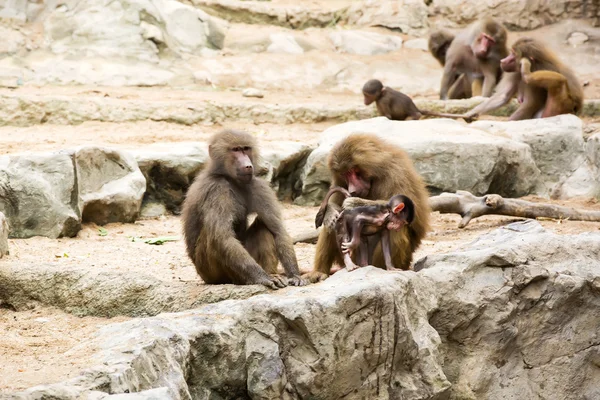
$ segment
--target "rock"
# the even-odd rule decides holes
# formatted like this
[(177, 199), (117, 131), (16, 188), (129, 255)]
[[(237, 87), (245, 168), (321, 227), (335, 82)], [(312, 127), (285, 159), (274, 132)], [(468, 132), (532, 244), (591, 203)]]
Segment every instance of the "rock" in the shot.
[(71, 4), (67, 3), (55, 9), (48, 17), (45, 22), (46, 35), (53, 52), (77, 55), (125, 58), (129, 57), (143, 61), (158, 62), (158, 49), (154, 40), (159, 36), (170, 49), (177, 53), (199, 53), (204, 47), (221, 48), (224, 40), (224, 31), (219, 22), (202, 11), (174, 0), (120, 0), (105, 4), (104, 0), (92, 0)]
[(418, 38), (416, 39), (408, 40), (404, 43), (404, 47), (406, 48), (423, 50), (424, 51), (429, 51), (428, 48), (428, 39), (424, 38)]
[[(349, 273), (343, 269), (321, 284), (268, 292), (242, 300), (227, 300), (183, 312), (130, 320), (105, 326), (84, 346), (98, 351), (89, 357), (96, 365), (63, 382), (31, 388), (15, 396), (90, 398), (103, 395), (98, 390), (117, 396), (124, 393), (144, 399), (158, 391), (166, 398), (227, 398), (247, 396), (254, 398), (284, 399), (357, 397), (378, 399), (487, 398), (558, 398), (568, 400), (595, 397), (598, 383), (589, 377), (597, 373), (598, 343), (600, 272), (597, 267), (600, 248), (600, 234), (559, 235), (545, 230), (534, 220), (499, 228), (450, 253), (430, 255), (418, 262), (415, 271), (389, 273), (369, 266)], [(221, 286), (213, 285), (208, 290), (219, 290)]]
[(157, 143), (142, 149), (132, 151), (141, 171), (146, 179), (146, 192), (144, 196), (144, 204), (151, 204), (157, 202), (165, 205), (166, 209), (172, 213), (179, 214), (184, 197), (195, 176), (201, 171), (208, 159), (208, 151), (206, 143), (186, 142), (178, 143)]
[[(574, 115), (563, 115), (558, 117), (521, 121), (477, 121), (470, 125), (474, 128), (481, 129), (498, 136), (507, 137), (515, 141), (525, 143), (530, 146), (535, 163), (540, 171), (539, 179), (535, 184), (536, 188), (535, 193), (542, 196), (549, 196), (557, 198), (564, 198), (569, 191), (568, 187), (562, 187), (565, 183), (585, 161), (583, 131), (582, 121)], [(599, 183), (597, 182), (590, 189), (597, 192)]]
[(379, 34), (371, 32), (348, 30), (340, 30), (331, 33), (329, 36), (338, 51), (352, 54), (369, 55), (384, 54), (398, 49), (402, 47), (402, 38), (396, 36)]
[[(111, 317), (122, 315), (134, 317), (151, 316), (166, 312), (181, 311), (196, 308), (205, 304), (231, 299), (243, 299), (269, 291), (264, 286), (258, 285), (243, 286), (227, 285), (205, 285), (200, 278), (186, 281), (174, 280), (161, 280), (152, 275), (135, 272), (83, 268), (45, 264), (37, 262), (0, 263), (0, 303), (7, 304), (17, 310), (28, 310), (35, 302), (58, 308), (78, 316), (93, 316)], [(194, 269), (190, 262), (189, 268)]]
[(74, 167), (74, 161), (70, 155), (65, 153), (25, 153), (0, 156), (0, 212), (4, 213), (11, 228), (10, 235), (15, 238), (26, 238), (34, 236), (46, 236), (51, 238), (75, 236), (80, 229), (81, 221), (78, 187)]
[(8, 242), (9, 230), (8, 224), (5, 215), (0, 211), (0, 259), (4, 256), (9, 254)]
[(582, 32), (573, 32), (569, 37), (567, 40), (568, 44), (569, 44), (574, 47), (576, 47), (581, 45), (589, 40), (589, 36)]
[(373, 133), (394, 143), (406, 150), (413, 160), (416, 168), (432, 192), (467, 190), (475, 194), (496, 193), (512, 197), (529, 194), (535, 184), (535, 180), (539, 173), (534, 161), (531, 150), (527, 145), (489, 134), (465, 124), (456, 121), (444, 119), (432, 119), (420, 121), (391, 121), (384, 117), (351, 122), (332, 127), (323, 132), (318, 148), (310, 154), (301, 176), (302, 194), (295, 202), (299, 204), (316, 204), (320, 202), (327, 190), (331, 179), (326, 164), (326, 159), (333, 145), (346, 136), (354, 132)]
[(347, 12), (349, 24), (360, 26), (378, 26), (383, 27), (403, 33), (416, 36), (424, 35), (428, 29), (428, 11), (424, 1), (418, 0), (405, 0), (401, 1), (393, 0), (366, 0), (352, 3)]
[(112, 222), (134, 222), (139, 215), (143, 197), (146, 190), (146, 181), (133, 156), (121, 151), (107, 148), (93, 147), (82, 147), (75, 151), (74, 156), (77, 172), (77, 180), (82, 206), (82, 221), (91, 222), (102, 225)]
[(473, 22), (484, 15), (496, 18), (506, 25), (514, 30), (530, 30), (562, 20), (569, 18), (594, 18), (600, 10), (600, 6), (591, 3), (573, 2), (569, 0), (560, 0), (549, 2), (545, 0), (533, 0), (529, 1), (513, 0), (498, 2), (489, 2), (483, 3), (466, 0), (431, 0), (429, 4), (430, 14), (439, 17), (443, 17), (457, 24), (464, 24)]
[(261, 90), (253, 88), (247, 88), (243, 90), (242, 95), (244, 97), (249, 97), (262, 98), (264, 97), (264, 93)]
[(297, 183), (303, 167), (309, 155), (314, 148), (302, 143), (287, 141), (279, 141), (266, 144), (261, 147), (261, 156), (263, 164), (267, 164), (269, 172), (265, 178), (271, 182), (271, 184), (281, 200), (289, 200), (297, 197), (300, 193), (299, 188), (295, 186)]
[(271, 44), (267, 47), (267, 52), (272, 53), (281, 53), (296, 54), (300, 54), (304, 53), (304, 49), (297, 43), (293, 35), (287, 34), (278, 33), (276, 34), (271, 34), (270, 36)]
[(2, 9), (0, 7), (0, 18), (14, 19), (22, 21), (25, 21), (27, 17), (28, 0), (9, 0), (4, 2)]

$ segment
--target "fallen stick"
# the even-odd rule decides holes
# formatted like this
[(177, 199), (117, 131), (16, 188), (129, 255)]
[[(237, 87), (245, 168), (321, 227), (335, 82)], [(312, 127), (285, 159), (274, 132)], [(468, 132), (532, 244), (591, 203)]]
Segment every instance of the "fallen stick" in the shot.
[[(491, 194), (478, 197), (466, 191), (458, 191), (454, 193), (444, 193), (429, 198), (431, 209), (444, 214), (459, 214), (462, 218), (458, 226), (462, 230), (471, 220), (486, 215), (500, 215), (536, 219), (546, 218), (555, 220), (588, 221), (600, 222), (600, 211), (584, 210), (579, 210), (569, 207), (533, 202), (517, 199), (508, 199), (496, 194)], [(311, 230), (293, 237), (294, 243), (315, 243), (319, 235), (319, 230)], [(345, 204), (348, 208), (375, 203), (378, 201), (355, 198), (348, 198)]]
[(444, 193), (429, 198), (432, 211), (443, 213), (459, 214), (462, 218), (457, 228), (463, 228), (474, 218), (486, 215), (500, 215), (535, 219), (540, 218), (547, 218), (559, 220), (600, 221), (600, 211), (580, 210), (569, 207), (539, 203), (516, 199), (506, 199), (496, 193), (477, 197), (466, 191), (458, 191), (454, 193)]

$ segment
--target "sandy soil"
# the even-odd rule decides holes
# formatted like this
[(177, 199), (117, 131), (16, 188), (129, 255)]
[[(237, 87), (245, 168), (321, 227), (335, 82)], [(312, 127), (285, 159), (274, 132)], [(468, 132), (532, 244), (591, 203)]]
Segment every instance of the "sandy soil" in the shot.
[[(110, 224), (104, 227), (109, 233), (105, 236), (100, 236), (98, 227), (92, 224), (86, 225), (76, 238), (53, 240), (41, 237), (9, 240), (11, 255), (0, 262), (21, 263), (50, 263), (59, 268), (68, 265), (97, 269), (120, 271), (137, 271), (165, 280), (179, 279), (183, 281), (199, 279), (185, 253), (183, 241), (170, 242), (157, 246), (131, 241), (131, 237), (179, 236), (180, 232), (180, 221), (178, 217), (171, 216), (150, 220), (144, 220), (131, 224)], [(79, 318), (48, 307), (37, 307), (33, 310), (18, 312), (5, 309), (0, 309), (0, 346), (0, 391), (13, 391), (44, 383), (50, 383), (73, 376), (90, 365), (91, 354), (97, 350), (84, 343), (100, 326), (127, 318), (104, 319), (91, 317)], [(433, 214), (433, 229), (417, 253), (415, 259), (431, 254), (451, 251), (470, 242), (480, 235), (519, 219), (496, 216), (483, 217), (472, 221), (464, 230), (457, 229), (460, 216)], [(284, 205), (284, 212), (287, 229), (293, 235), (312, 228), (316, 208)], [(600, 230), (600, 223), (565, 221), (540, 221), (544, 227), (561, 234), (573, 234)], [(311, 271), (316, 245), (308, 244), (296, 244), (296, 250), (300, 267), (304, 272)], [(600, 204), (593, 200), (571, 200), (552, 203), (600, 210)], [(541, 199), (529, 198), (536, 201)]]

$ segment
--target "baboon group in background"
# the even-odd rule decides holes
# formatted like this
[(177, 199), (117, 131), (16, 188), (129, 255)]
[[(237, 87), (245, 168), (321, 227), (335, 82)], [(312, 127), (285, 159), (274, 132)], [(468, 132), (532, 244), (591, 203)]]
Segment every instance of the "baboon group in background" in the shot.
[[(409, 268), (415, 251), (428, 231), (430, 214), (427, 189), (408, 156), (401, 148), (370, 134), (352, 134), (335, 145), (327, 159), (332, 178), (332, 188), (324, 200), (315, 220), (317, 226), (325, 225), (318, 238), (313, 270), (301, 278), (291, 238), (283, 226), (280, 207), (272, 190), (266, 181), (254, 178), (258, 150), (256, 142), (251, 135), (240, 131), (226, 130), (212, 137), (209, 146), (210, 162), (190, 187), (184, 202), (182, 215), (186, 247), (198, 273), (206, 283), (262, 284), (275, 290), (290, 285), (298, 286), (328, 278), (334, 262), (351, 270), (368, 264), (391, 270)], [(548, 117), (566, 113), (580, 113), (583, 103), (582, 88), (571, 68), (564, 64), (543, 44), (532, 38), (520, 38), (508, 50), (506, 29), (497, 21), (487, 18), (474, 23), (456, 35), (442, 30), (431, 34), (428, 48), (444, 68), (439, 99), (458, 99), (481, 95), (489, 98), (463, 115), (437, 113), (418, 109), (408, 96), (383, 85), (378, 79), (369, 80), (362, 88), (365, 105), (375, 103), (379, 114), (393, 120), (419, 119), (423, 116), (462, 118), (468, 121), (502, 106), (517, 95), (520, 105), (509, 119), (514, 120)], [(279, 275), (277, 269), (280, 261), (286, 275)], [(249, 225), (248, 218), (254, 215), (256, 219)]]
[(366, 105), (375, 101), (379, 114), (393, 120), (420, 119), (422, 115), (462, 118), (469, 122), (481, 115), (492, 111), (506, 104), (516, 95), (519, 101), (519, 108), (510, 116), (510, 120), (518, 120), (549, 117), (567, 113), (578, 114), (583, 106), (583, 91), (582, 86), (569, 66), (561, 62), (555, 54), (545, 45), (536, 39), (524, 38), (518, 39), (509, 50), (507, 46), (507, 32), (501, 23), (490, 18), (485, 18), (470, 25), (456, 35), (444, 30), (433, 32), (430, 36), (428, 44), (430, 52), (444, 68), (440, 89), (440, 99), (459, 99), (480, 96), (489, 98), (465, 114), (448, 114), (419, 111), (408, 96), (384, 86), (377, 80), (369, 80), (362, 89)]

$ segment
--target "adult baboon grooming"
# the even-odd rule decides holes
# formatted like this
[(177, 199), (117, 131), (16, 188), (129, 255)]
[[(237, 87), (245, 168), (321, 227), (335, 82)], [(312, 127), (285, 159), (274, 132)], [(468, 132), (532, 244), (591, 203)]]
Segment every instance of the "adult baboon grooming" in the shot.
[[(258, 157), (258, 148), (255, 140), (251, 135), (240, 131), (226, 130), (212, 136), (209, 143), (210, 162), (190, 187), (183, 205), (182, 216), (185, 240), (188, 254), (194, 263), (198, 273), (206, 283), (213, 284), (233, 283), (238, 284), (261, 284), (274, 289), (284, 287), (288, 284), (299, 286), (306, 282), (300, 277), (292, 241), (282, 224), (279, 206), (274, 193), (266, 181), (254, 178), (254, 166)], [(284, 267), (288, 280), (277, 274), (278, 259)], [(255, 213), (257, 218), (248, 226), (248, 216)]]
[[(399, 192), (413, 200), (415, 212), (412, 223), (396, 232), (390, 232), (392, 247), (392, 259), (395, 265), (403, 269), (408, 269), (412, 260), (412, 254), (419, 245), (429, 228), (430, 211), (427, 190), (421, 178), (415, 170), (409, 157), (402, 149), (371, 134), (354, 134), (347, 137), (334, 146), (328, 160), (328, 166), (332, 174), (332, 186), (340, 186), (346, 188), (351, 195), (371, 200), (387, 200)], [(333, 262), (343, 266), (343, 260), (338, 248), (335, 230), (325, 227), (321, 232), (318, 239), (313, 272), (304, 275), (313, 282), (325, 279), (329, 275)], [(373, 265), (385, 269), (385, 263), (377, 235), (368, 238), (369, 254), (373, 254)], [(333, 219), (330, 214), (337, 214), (344, 198), (341, 194), (333, 194), (324, 219), (327, 223)]]
[[(439, 30), (431, 33), (431, 34), (428, 40), (428, 47), (430, 52), (438, 61), (443, 68), (446, 62), (446, 55), (449, 47), (455, 37), (454, 34), (445, 30)], [(472, 97), (472, 93), (471, 82), (468, 75), (463, 73), (457, 73), (456, 75), (450, 78), (448, 93), (447, 95), (448, 99), (460, 99)]]
[(452, 41), (446, 52), (444, 70), (440, 91), (440, 99), (444, 100), (448, 99), (448, 91), (453, 83), (460, 74), (466, 74), (472, 83), (472, 96), (481, 95), (490, 97), (502, 73), (499, 61), (509, 53), (506, 44), (507, 33), (502, 24), (490, 18), (486, 18), (472, 24), (459, 33)]
[(465, 114), (465, 119), (471, 119), (503, 106), (517, 94), (520, 105), (516, 111), (510, 116), (510, 120), (520, 120), (541, 117), (548, 117), (568, 113), (578, 114), (582, 110), (583, 104), (583, 89), (571, 68), (567, 65), (562, 63), (543, 43), (531, 38), (521, 38), (514, 43), (510, 54), (500, 62), (505, 73), (494, 95), (490, 98)]

